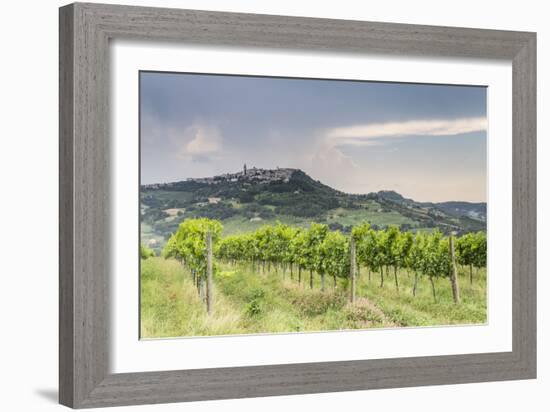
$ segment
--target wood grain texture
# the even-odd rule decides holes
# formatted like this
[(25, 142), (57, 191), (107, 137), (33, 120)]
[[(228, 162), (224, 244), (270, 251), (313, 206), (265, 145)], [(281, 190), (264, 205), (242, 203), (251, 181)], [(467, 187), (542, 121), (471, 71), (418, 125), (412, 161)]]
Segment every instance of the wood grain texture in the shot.
[[(534, 378), (536, 373), (536, 37), (533, 33), (275, 16), (76, 3), (60, 9), (60, 395), (60, 403), (76, 408), (279, 395)], [(440, 57), (505, 59), (512, 62), (513, 68), (513, 319), (513, 351), (503, 353), (261, 366), (123, 374), (109, 374), (108, 346), (109, 246), (109, 84), (109, 43), (110, 39), (135, 39), (183, 42), (187, 44), (239, 46), (353, 53), (401, 54)]]
[(536, 37), (532, 36), (517, 53), (513, 60), (513, 218), (513, 262), (513, 351), (518, 353), (522, 367), (530, 371), (532, 375), (536, 376), (536, 349), (537, 345), (536, 332), (536, 216)]
[(73, 93), (73, 54), (74, 20), (65, 8), (65, 12), (60, 13), (59, 59), (60, 63), (59, 84), (59, 131), (60, 135), (59, 150), (59, 219), (60, 223), (59, 232), (59, 333), (59, 400), (66, 404), (73, 404), (73, 390), (74, 374), (73, 359), (74, 355), (73, 346), (74, 333), (73, 322), (73, 253), (73, 161), (73, 112), (74, 108)]

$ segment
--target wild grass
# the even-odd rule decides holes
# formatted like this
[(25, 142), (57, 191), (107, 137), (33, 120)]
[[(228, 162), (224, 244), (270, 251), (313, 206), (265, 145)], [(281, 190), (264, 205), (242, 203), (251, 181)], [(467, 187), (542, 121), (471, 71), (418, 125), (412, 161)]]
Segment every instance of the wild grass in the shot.
[(214, 280), (214, 309), (212, 314), (208, 315), (188, 272), (175, 260), (154, 257), (142, 261), (141, 282), (141, 338), (147, 338), (300, 332), (408, 326), (432, 326), (485, 323), (486, 319), (486, 271), (481, 269), (475, 276), (471, 286), (465, 269), (459, 268), (459, 283), (462, 302), (457, 306), (453, 303), (449, 279), (436, 279), (437, 301), (433, 300), (429, 279), (419, 278), (416, 298), (412, 296), (413, 275), (399, 271), (400, 291), (396, 291), (393, 281), (393, 273), (385, 279), (385, 285), (381, 289), (379, 274), (372, 273), (369, 282), (367, 269), (362, 268), (358, 283), (356, 305), (350, 305), (346, 279), (339, 279), (335, 289), (331, 278), (326, 278), (326, 291), (321, 291), (320, 277), (314, 273), (314, 289), (309, 288), (309, 272), (303, 271), (301, 285), (297, 281), (297, 272), (290, 280), (290, 271), (273, 270), (257, 273), (248, 265), (235, 265), (221, 264)]
[(366, 297), (379, 308), (395, 323), (402, 326), (438, 326), (462, 324), (481, 324), (486, 322), (487, 316), (487, 305), (486, 290), (487, 278), (485, 269), (481, 269), (474, 275), (472, 285), (469, 280), (469, 272), (464, 268), (458, 267), (458, 280), (461, 304), (455, 304), (452, 295), (451, 285), (448, 278), (436, 278), (434, 282), (436, 291), (436, 299), (433, 298), (431, 286), (428, 278), (420, 275), (418, 283), (416, 297), (413, 296), (414, 274), (401, 269), (398, 273), (399, 291), (397, 291), (394, 284), (393, 272), (390, 268), (390, 276), (385, 277), (385, 286), (380, 288), (380, 273), (371, 273), (372, 280), (368, 282), (368, 273), (364, 269), (359, 282), (358, 294)]
[(216, 304), (212, 314), (208, 315), (189, 274), (185, 272), (179, 263), (175, 260), (154, 257), (141, 261), (141, 338), (213, 335), (222, 335), (244, 333), (239, 326), (241, 320), (238, 308), (234, 308), (222, 295), (216, 294)]

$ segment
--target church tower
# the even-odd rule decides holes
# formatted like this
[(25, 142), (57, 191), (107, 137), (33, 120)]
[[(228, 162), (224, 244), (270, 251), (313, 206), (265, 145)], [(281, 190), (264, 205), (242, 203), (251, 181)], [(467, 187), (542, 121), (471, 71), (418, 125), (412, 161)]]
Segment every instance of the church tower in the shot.
[(243, 169), (243, 173), (245, 177), (247, 174), (247, 167), (245, 162)]

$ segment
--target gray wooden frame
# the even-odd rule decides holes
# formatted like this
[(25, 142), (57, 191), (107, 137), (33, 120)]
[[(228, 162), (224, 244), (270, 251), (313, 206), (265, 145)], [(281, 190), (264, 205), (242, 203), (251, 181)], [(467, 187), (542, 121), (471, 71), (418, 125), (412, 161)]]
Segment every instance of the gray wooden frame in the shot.
[[(60, 301), (59, 394), (61, 404), (77, 408), (281, 395), (536, 378), (536, 34), (532, 33), (338, 20), (76, 3), (60, 8)], [(504, 59), (513, 62), (513, 347), (512, 352), (280, 365), (119, 374), (109, 374), (108, 327), (108, 183), (109, 169), (108, 118), (109, 40), (114, 38), (174, 41), (206, 45), (216, 44), (301, 50), (326, 50), (338, 52), (400, 54)]]

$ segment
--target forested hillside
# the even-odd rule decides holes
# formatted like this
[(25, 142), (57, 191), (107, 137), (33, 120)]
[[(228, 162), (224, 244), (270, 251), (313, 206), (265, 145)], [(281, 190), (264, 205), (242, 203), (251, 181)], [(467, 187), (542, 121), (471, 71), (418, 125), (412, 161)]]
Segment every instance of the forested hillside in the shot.
[(176, 231), (180, 222), (185, 219), (205, 217), (218, 220), (224, 224), (224, 235), (253, 231), (264, 225), (277, 221), (305, 228), (312, 222), (327, 224), (330, 230), (338, 230), (344, 233), (350, 233), (353, 226), (365, 222), (376, 228), (385, 228), (394, 224), (404, 231), (431, 231), (437, 229), (445, 234), (452, 232), (460, 234), (485, 230), (486, 203), (451, 202), (439, 203), (418, 202), (403, 197), (394, 191), (383, 191), (366, 194), (349, 194), (338, 191), (313, 179), (300, 169), (252, 169), (245, 171), (206, 178), (192, 179), (173, 183), (142, 185), (140, 193), (141, 200), (142, 242), (159, 254), (170, 235)]

